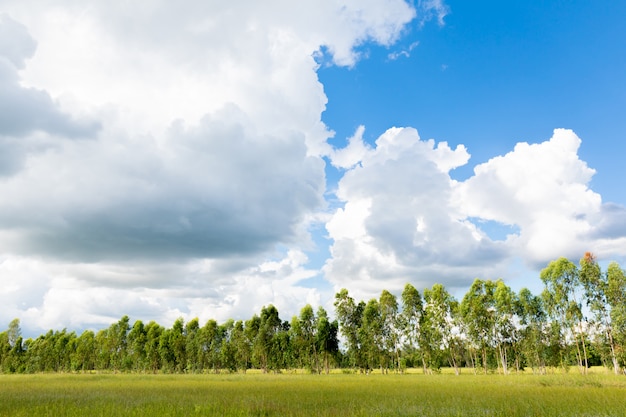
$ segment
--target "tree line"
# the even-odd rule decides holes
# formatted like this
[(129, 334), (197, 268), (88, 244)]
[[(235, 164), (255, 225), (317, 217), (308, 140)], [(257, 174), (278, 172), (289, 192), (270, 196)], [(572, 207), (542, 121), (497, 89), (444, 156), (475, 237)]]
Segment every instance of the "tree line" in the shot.
[(525, 287), (516, 293), (501, 280), (476, 279), (460, 301), (454, 298), (442, 284), (436, 284), (420, 293), (413, 285), (407, 283), (399, 298), (384, 289), (379, 298), (356, 302), (344, 288), (334, 296), (335, 320), (331, 319), (324, 308), (307, 305), (289, 321), (282, 321), (274, 305), (264, 307), (249, 320), (229, 320), (221, 324), (209, 319), (202, 327), (197, 317), (185, 323), (181, 317), (168, 329), (152, 321), (145, 325), (140, 319), (131, 324), (128, 315), (98, 332), (87, 330), (78, 335), (74, 332), (51, 330), (35, 339), (22, 339), (18, 318), (13, 320), (6, 331), (0, 333), (0, 370), (4, 373), (69, 372), (89, 371), (194, 373), (211, 372), (244, 372), (250, 368), (274, 373), (292, 369), (306, 369), (315, 373), (328, 373), (333, 367), (365, 372), (378, 368), (383, 372), (401, 372), (408, 367), (420, 367), (426, 373), (438, 372), (443, 367), (451, 367), (458, 374), (464, 368), (477, 372), (498, 372), (506, 374), (529, 368), (536, 373), (545, 373), (552, 369), (577, 366), (582, 374), (592, 365), (605, 365), (618, 375), (626, 370), (626, 273), (615, 261), (603, 272), (592, 253), (586, 253), (577, 265), (565, 258), (552, 261), (540, 273), (545, 289), (537, 296)]

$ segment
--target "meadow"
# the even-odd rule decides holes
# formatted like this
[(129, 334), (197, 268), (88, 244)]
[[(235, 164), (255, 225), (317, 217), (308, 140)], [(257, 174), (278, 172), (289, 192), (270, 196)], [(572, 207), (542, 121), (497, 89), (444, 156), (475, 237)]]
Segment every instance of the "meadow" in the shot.
[(64, 374), (0, 375), (0, 416), (7, 416), (234, 416), (517, 416), (626, 416), (626, 378), (602, 372), (585, 376), (574, 373), (545, 375), (474, 375), (467, 372), (459, 376), (447, 374), (426, 375), (416, 374), (337, 374), (325, 375), (289, 374), (148, 375), (144, 374)]

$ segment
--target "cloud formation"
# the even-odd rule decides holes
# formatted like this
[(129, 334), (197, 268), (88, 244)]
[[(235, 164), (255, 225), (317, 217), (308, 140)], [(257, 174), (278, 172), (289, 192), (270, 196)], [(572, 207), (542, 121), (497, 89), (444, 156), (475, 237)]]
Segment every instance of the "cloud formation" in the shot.
[(332, 134), (320, 119), (327, 100), (316, 73), (321, 50), (334, 65), (353, 66), (360, 57), (356, 47), (369, 41), (389, 46), (416, 16), (416, 9), (402, 0), (387, 2), (335, 1), (261, 4), (251, 1), (235, 4), (195, 1), (182, 6), (163, 1), (140, 4), (62, 1), (34, 9), (28, 2), (4, 1), (0, 24), (0, 176), (0, 194), (11, 197), (0, 202), (0, 274), (3, 279), (3, 321), (16, 316), (36, 322), (34, 326), (87, 325), (109, 321), (122, 314), (173, 320), (178, 315), (205, 315), (225, 318), (275, 301), (299, 309), (301, 298), (320, 300), (319, 290), (297, 284), (320, 273), (304, 268), (307, 259), (300, 249), (311, 245), (307, 224), (324, 208), (324, 156), (331, 151), (326, 139)]
[[(622, 225), (626, 208), (615, 204), (601, 202), (601, 196), (588, 187), (595, 171), (577, 156), (581, 140), (572, 130), (556, 129), (549, 140), (537, 144), (518, 143), (512, 151), (475, 167), (473, 176), (463, 182), (450, 179), (450, 170), (468, 163), (470, 156), (462, 144), (452, 151), (445, 142), (422, 141), (413, 128), (392, 128), (378, 138), (373, 149), (362, 142), (363, 129), (359, 128), (345, 149), (335, 151), (334, 165), (346, 169), (336, 195), (346, 206), (337, 210), (327, 225), (329, 235), (334, 241), (324, 272), (336, 288), (347, 287), (356, 288), (363, 297), (375, 296), (379, 288), (391, 288), (399, 292), (406, 281), (429, 285), (437, 281), (466, 288), (475, 276), (495, 278), (503, 275), (512, 261), (519, 258), (534, 268), (541, 268), (551, 260), (564, 256), (576, 259), (588, 250), (604, 258), (626, 255), (623, 244), (626, 234)], [(490, 238), (487, 223), (508, 227), (510, 233), (503, 239)]]
[[(419, 286), (437, 282), (464, 288), (475, 276), (496, 277), (516, 258), (534, 266), (559, 255), (578, 256), (580, 251), (592, 250), (600, 255), (624, 254), (624, 207), (606, 203), (588, 186), (595, 171), (577, 156), (580, 139), (571, 131), (557, 129), (551, 139), (539, 144), (518, 144), (511, 152), (477, 166), (473, 177), (458, 183), (449, 172), (470, 162), (469, 149), (421, 139), (414, 128), (391, 128), (371, 144), (364, 140), (365, 127), (359, 127), (344, 149), (335, 149), (326, 141), (333, 133), (320, 119), (328, 100), (316, 73), (321, 65), (358, 66), (360, 47), (371, 42), (391, 47), (411, 25), (435, 18), (441, 25), (448, 9), (442, 1), (349, 1), (238, 3), (191, 1), (182, 6), (163, 0), (143, 3), (61, 1), (34, 9), (28, 1), (3, 1), (4, 13), (0, 15), (0, 187), (0, 322), (20, 316), (26, 329), (101, 327), (125, 314), (167, 325), (178, 317), (208, 319), (247, 318), (269, 302), (277, 305), (285, 319), (307, 303), (328, 305), (333, 288), (346, 287), (362, 298), (378, 295), (383, 288), (398, 291), (408, 280)], [(306, 253), (324, 238), (311, 234), (324, 226), (332, 245), (324, 266), (312, 264)], [(506, 239), (492, 239), (483, 222), (514, 226)], [(342, 175), (334, 195), (324, 175), (327, 162)]]

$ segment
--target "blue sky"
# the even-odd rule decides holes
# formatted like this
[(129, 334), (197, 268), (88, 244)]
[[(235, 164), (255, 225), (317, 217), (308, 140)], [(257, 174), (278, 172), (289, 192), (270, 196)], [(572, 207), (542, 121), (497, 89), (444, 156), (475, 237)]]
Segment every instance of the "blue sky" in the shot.
[(42, 6), (11, 0), (0, 3), (0, 194), (0, 306), (0, 323), (19, 317), (28, 336), (53, 328), (101, 328), (125, 315), (169, 325), (177, 318), (246, 319), (273, 302), (286, 320), (307, 303), (332, 309), (333, 293), (345, 286), (356, 299), (376, 298), (384, 288), (398, 295), (407, 281), (422, 289), (437, 282), (461, 297), (474, 278), (503, 279), (516, 289), (525, 286), (540, 292), (539, 269), (561, 255), (576, 261), (589, 249), (604, 263), (626, 258), (626, 201), (623, 190), (626, 119), (626, 38), (624, 2), (371, 1), (363, 4), (331, 0), (290, 4), (278, 1), (260, 5), (253, 1), (231, 4), (191, 1), (183, 8), (158, 0), (149, 5), (62, 1)]
[[(624, 135), (626, 128), (626, 30), (621, 22), (626, 10), (625, 2), (597, 3), (582, 1), (561, 2), (491, 1), (471, 2), (447, 1), (448, 10), (443, 27), (431, 21), (422, 27), (413, 23), (399, 42), (389, 47), (368, 44), (359, 48), (370, 58), (360, 61), (355, 68), (323, 67), (318, 73), (330, 100), (322, 119), (337, 133), (335, 139), (340, 142), (352, 134), (358, 125), (363, 124), (367, 128), (366, 140), (373, 141), (390, 126), (414, 126), (422, 137), (466, 145), (472, 156), (470, 163), (459, 169), (458, 178), (470, 176), (473, 165), (510, 151), (518, 141), (540, 142), (548, 138), (555, 127), (572, 128), (583, 140), (580, 156), (598, 171), (593, 180), (593, 188), (607, 200), (625, 204), (626, 200), (619, 183), (624, 176), (622, 157), (626, 150)], [(406, 55), (390, 61), (389, 54), (407, 50), (415, 43), (419, 44)]]

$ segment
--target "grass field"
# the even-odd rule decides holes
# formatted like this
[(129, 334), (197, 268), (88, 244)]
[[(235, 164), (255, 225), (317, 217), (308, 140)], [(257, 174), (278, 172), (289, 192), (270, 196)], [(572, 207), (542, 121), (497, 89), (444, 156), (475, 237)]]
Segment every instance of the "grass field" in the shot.
[(467, 375), (379, 375), (342, 374), (322, 375), (288, 374), (272, 375), (250, 374), (197, 375), (79, 374), (0, 375), (0, 416), (197, 416), (204, 415), (229, 416), (626, 416), (626, 377), (598, 374), (584, 376), (574, 373), (555, 375)]

